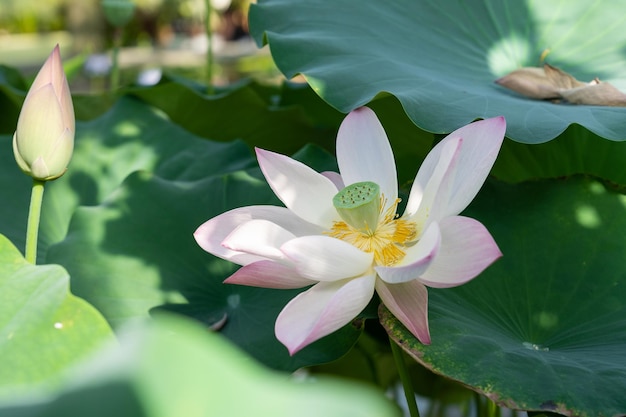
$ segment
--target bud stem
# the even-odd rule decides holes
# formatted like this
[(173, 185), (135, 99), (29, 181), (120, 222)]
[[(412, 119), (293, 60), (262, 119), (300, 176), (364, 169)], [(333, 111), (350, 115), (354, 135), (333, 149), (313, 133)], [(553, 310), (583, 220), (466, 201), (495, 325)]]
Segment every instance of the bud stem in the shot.
[(45, 181), (34, 179), (31, 194), (31, 198), (27, 224), (26, 242), (25, 251), (25, 259), (32, 264), (36, 264), (37, 256), (37, 252), (38, 234)]

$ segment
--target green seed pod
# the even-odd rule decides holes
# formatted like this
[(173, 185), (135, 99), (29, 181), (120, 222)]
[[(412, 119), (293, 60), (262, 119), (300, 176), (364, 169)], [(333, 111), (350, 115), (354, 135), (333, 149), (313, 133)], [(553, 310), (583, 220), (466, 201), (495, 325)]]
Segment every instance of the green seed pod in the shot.
[(374, 232), (377, 226), (380, 213), (380, 188), (375, 182), (359, 182), (347, 186), (334, 196), (333, 200), (333, 204), (341, 218), (348, 224), (357, 229), (365, 232), (369, 231)]

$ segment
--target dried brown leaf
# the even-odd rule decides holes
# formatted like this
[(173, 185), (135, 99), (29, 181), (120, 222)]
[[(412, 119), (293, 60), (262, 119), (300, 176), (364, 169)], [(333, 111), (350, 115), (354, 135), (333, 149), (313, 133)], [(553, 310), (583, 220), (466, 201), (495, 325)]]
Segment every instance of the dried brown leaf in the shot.
[(606, 82), (594, 82), (596, 83), (585, 85), (586, 86), (561, 91), (561, 96), (569, 102), (573, 104), (598, 105), (605, 106), (626, 107), (626, 94), (623, 93), (611, 84)]
[(543, 67), (525, 67), (518, 69), (495, 81), (497, 84), (530, 98), (555, 100), (556, 99), (563, 99), (570, 103), (575, 104), (614, 106), (626, 107), (626, 95), (610, 84), (605, 82), (600, 82), (597, 78), (589, 83), (581, 82), (571, 75), (554, 66), (545, 63)]
[(563, 71), (556, 67), (552, 66), (548, 64), (544, 64), (543, 69), (546, 74), (546, 76), (550, 81), (555, 88), (560, 89), (569, 89), (581, 87), (588, 85), (583, 82), (579, 81), (571, 75)]
[(546, 73), (544, 68), (532, 67), (523, 67), (512, 72), (494, 81), (502, 86), (525, 96), (536, 99), (552, 99), (560, 97), (557, 86), (555, 86), (554, 82)]

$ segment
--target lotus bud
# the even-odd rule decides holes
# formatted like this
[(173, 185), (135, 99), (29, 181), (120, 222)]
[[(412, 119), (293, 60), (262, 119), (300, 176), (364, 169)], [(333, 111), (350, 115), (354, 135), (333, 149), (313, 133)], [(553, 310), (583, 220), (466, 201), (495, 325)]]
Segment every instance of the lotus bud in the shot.
[(57, 44), (37, 75), (26, 97), (19, 116), (16, 131), (13, 137), (13, 150), (18, 165), (27, 174), (38, 180), (46, 181), (55, 179), (63, 175), (72, 156), (74, 143), (75, 123), (74, 111), (69, 88), (62, 65), (59, 47)]

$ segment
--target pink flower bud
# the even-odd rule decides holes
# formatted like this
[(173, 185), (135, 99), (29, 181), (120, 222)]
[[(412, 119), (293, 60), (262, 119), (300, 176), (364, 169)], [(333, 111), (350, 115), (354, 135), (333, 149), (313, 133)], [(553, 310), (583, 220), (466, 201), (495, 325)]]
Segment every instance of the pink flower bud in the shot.
[(51, 180), (60, 177), (65, 171), (73, 153), (75, 126), (74, 111), (69, 88), (62, 65), (59, 47), (57, 44), (37, 75), (26, 97), (20, 113), (15, 134), (13, 138), (13, 147), (16, 160), (20, 168), (29, 175), (38, 180)]

